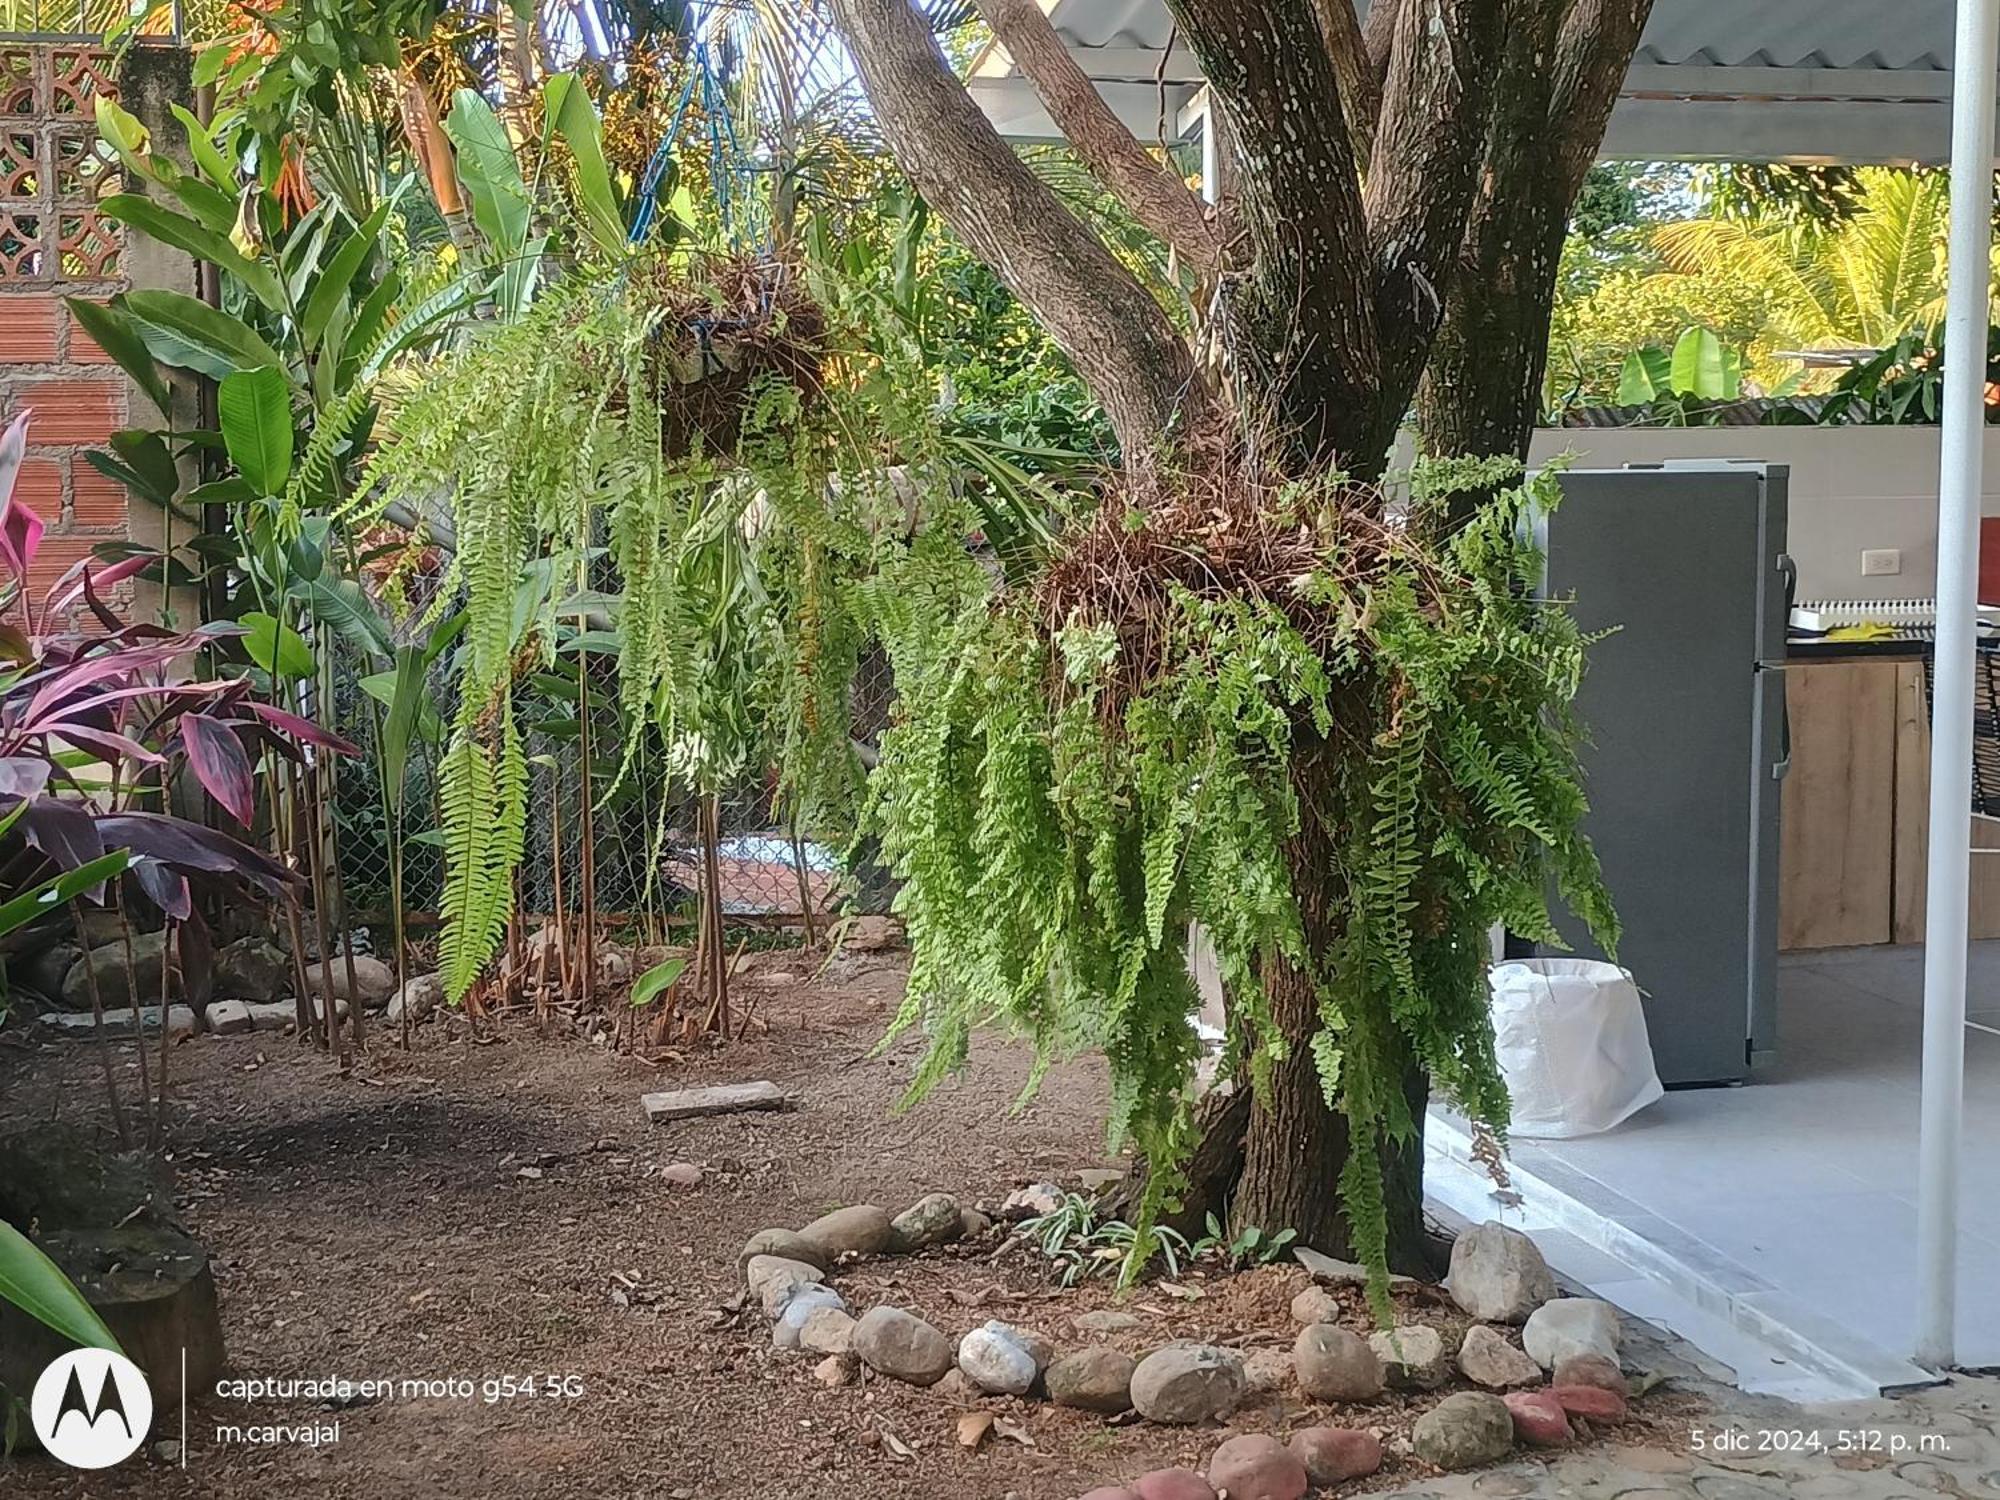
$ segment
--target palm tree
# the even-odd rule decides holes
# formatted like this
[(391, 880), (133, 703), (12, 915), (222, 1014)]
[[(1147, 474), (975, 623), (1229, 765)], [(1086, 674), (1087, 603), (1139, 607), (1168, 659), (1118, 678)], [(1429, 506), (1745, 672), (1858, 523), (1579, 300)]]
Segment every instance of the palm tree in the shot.
[(1851, 216), (1827, 225), (1799, 219), (1774, 221), (1710, 218), (1663, 225), (1654, 231), (1653, 245), (1671, 276), (1747, 275), (1767, 286), (1771, 295), (1768, 329), (1758, 344), (1781, 349), (1884, 348), (1909, 331), (1930, 327), (1943, 316), (1949, 185), (1941, 172), (1864, 167), (1857, 170), (1857, 204)]

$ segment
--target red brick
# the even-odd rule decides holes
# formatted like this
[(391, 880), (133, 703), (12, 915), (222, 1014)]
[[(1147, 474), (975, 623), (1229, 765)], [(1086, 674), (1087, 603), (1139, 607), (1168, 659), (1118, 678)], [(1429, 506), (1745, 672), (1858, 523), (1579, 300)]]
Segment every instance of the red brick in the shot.
[(125, 487), (92, 467), (80, 451), (71, 456), (72, 522), (79, 529), (114, 530), (123, 535), (127, 523), (128, 499)]
[(50, 588), (74, 564), (93, 555), (94, 539), (68, 536), (44, 536), (29, 572), (27, 596), (31, 608), (39, 612)]
[(68, 318), (67, 358), (73, 363), (88, 364), (112, 364), (111, 358), (90, 336), (72, 314)]
[(48, 363), (58, 359), (57, 338), (64, 311), (53, 297), (38, 295), (14, 295), (0, 298), (0, 363)]
[(14, 497), (52, 524), (60, 519), (62, 499), (60, 462), (54, 458), (30, 456), (24, 460), (16, 478)]
[(29, 431), (29, 443), (39, 445), (101, 443), (125, 423), (124, 391), (121, 382), (108, 379), (52, 379), (19, 384), (13, 389), (9, 403), (9, 417), (27, 407), (34, 411)]

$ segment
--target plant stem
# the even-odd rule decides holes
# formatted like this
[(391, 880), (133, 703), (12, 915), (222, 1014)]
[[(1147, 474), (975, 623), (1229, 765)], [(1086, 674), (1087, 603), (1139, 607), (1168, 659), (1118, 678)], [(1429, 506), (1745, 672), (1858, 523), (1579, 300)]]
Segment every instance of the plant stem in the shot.
[[(94, 1022), (93, 1029), (102, 1061), (107, 1095), (121, 1147), (128, 1150), (133, 1146), (133, 1140), (117, 1086), (109, 1041), (104, 1028), (104, 1009), (95, 965), (91, 961), (91, 950), (86, 942), (83, 948), (83, 959), (87, 986), (90, 992)], [(73, 923), (80, 936), (86, 932), (80, 901), (73, 898), (70, 903)]]

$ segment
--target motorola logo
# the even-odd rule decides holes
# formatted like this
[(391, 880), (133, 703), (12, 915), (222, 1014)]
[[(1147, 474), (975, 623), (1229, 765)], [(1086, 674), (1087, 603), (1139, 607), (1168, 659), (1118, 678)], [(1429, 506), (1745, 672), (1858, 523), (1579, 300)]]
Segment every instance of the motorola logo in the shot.
[(57, 1358), (41, 1373), (31, 1397), (30, 1414), (33, 1427), (48, 1454), (73, 1467), (98, 1470), (119, 1463), (137, 1450), (152, 1425), (153, 1400), (144, 1373), (123, 1354), (96, 1348), (80, 1348)]

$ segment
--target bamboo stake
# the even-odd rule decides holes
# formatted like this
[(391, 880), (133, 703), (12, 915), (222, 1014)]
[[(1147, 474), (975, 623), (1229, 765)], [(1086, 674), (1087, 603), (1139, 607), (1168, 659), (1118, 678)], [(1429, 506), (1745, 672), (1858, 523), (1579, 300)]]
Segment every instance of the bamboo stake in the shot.
[[(151, 1086), (146, 1050), (146, 1035), (143, 1022), (143, 1008), (140, 1004), (135, 949), (131, 926), (124, 908), (122, 886), (113, 886), (112, 893), (122, 937), (126, 998), (133, 1020), (135, 1044), (149, 1144), (158, 1139), (157, 1114)], [(162, 994), (161, 1026), (164, 1031), (166, 1024), (166, 996)]]
[(581, 1002), (587, 1006), (594, 1001), (596, 985), (595, 939), (596, 913), (592, 748), (589, 683), (589, 670), (583, 653), (578, 654), (580, 767), (581, 771), (580, 811), (581, 919)]
[[(307, 852), (309, 877), (314, 898), (313, 918), (319, 963), (325, 1032), (338, 1058), (341, 1073), (346, 1074), (352, 1070), (352, 1059), (346, 1034), (339, 1026), (326, 912), (326, 891), (321, 842), (313, 828), (308, 827), (304, 841)], [(318, 803), (314, 787), (314, 800), (309, 806), (309, 824), (317, 824), (324, 814), (324, 808)], [(356, 1003), (350, 994), (350, 1009)]]
[[(109, 1040), (104, 1028), (104, 1010), (95, 966), (90, 961), (90, 948), (85, 944), (83, 960), (87, 984), (90, 993), (94, 1023), (93, 1029), (101, 1057), (108, 1099), (121, 1147), (128, 1150), (133, 1147), (133, 1139), (116, 1082)], [(74, 925), (80, 937), (86, 930), (80, 901), (72, 897), (70, 904)]]

